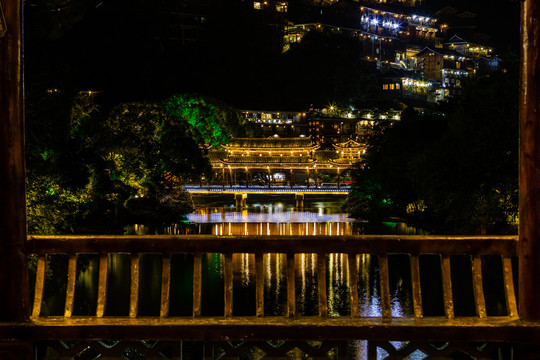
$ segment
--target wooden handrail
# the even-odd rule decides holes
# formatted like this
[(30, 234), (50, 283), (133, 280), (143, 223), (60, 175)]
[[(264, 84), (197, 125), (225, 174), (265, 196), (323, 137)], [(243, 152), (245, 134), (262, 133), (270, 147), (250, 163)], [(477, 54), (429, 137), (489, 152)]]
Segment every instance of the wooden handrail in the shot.
[[(176, 236), (30, 236), (28, 244), (38, 256), (32, 322), (44, 325), (62, 318), (69, 324), (77, 324), (69, 321), (72, 316), (75, 287), (76, 254), (99, 253), (99, 275), (97, 309), (95, 315), (82, 317), (89, 319), (103, 319), (103, 324), (115, 325), (115, 321), (106, 316), (108, 264), (110, 253), (131, 253), (131, 277), (129, 314), (127, 318), (138, 318), (139, 284), (139, 255), (146, 253), (163, 254), (160, 309), (158, 318), (164, 321), (161, 325), (169, 324), (169, 303), (171, 255), (177, 253), (194, 253), (193, 276), (193, 305), (191, 318), (174, 318), (177, 326), (206, 326), (210, 328), (221, 325), (232, 326), (243, 325), (226, 319), (239, 319), (233, 312), (233, 254), (246, 253), (255, 253), (256, 303), (255, 318), (264, 318), (264, 287), (263, 263), (265, 254), (280, 253), (287, 255), (287, 312), (285, 317), (281, 317), (281, 326), (298, 324), (299, 318), (304, 326), (318, 327), (322, 321), (328, 320), (328, 326), (335, 320), (328, 318), (327, 278), (326, 255), (336, 253), (344, 254), (347, 259), (353, 285), (350, 290), (351, 307), (350, 314), (344, 317), (355, 319), (350, 325), (358, 327), (371, 326), (368, 320), (359, 317), (356, 260), (358, 254), (377, 254), (379, 258), (379, 274), (382, 320), (391, 322), (395, 320), (392, 313), (389, 286), (388, 254), (411, 254), (410, 269), (411, 273), (414, 309), (413, 319), (420, 321), (427, 318), (423, 315), (419, 266), (419, 254), (441, 254), (442, 279), (445, 319), (452, 320), (456, 318), (453, 301), (450, 255), (472, 255), (472, 280), (478, 325), (485, 326), (487, 320), (481, 267), (483, 255), (498, 255), (503, 257), (503, 276), (508, 316), (500, 317), (512, 321), (518, 320), (511, 262), (511, 257), (516, 255), (517, 238), (513, 236), (481, 237), (401, 236), (237, 236), (188, 235)], [(41, 314), (45, 280), (45, 262), (47, 254), (67, 254), (69, 259), (65, 311), (63, 317), (43, 318)], [(217, 320), (202, 316), (201, 309), (202, 277), (202, 254), (209, 252), (224, 254), (224, 316)], [(296, 263), (295, 258), (297, 254), (317, 254), (318, 301), (319, 317), (300, 317), (296, 307), (295, 289)], [(459, 322), (447, 324), (451, 327), (459, 326)]]
[(109, 236), (105, 235), (93, 236), (68, 235), (54, 236), (28, 236), (27, 253), (45, 254), (64, 253), (68, 254), (85, 253), (158, 253), (166, 254), (175, 253), (252, 253), (256, 254), (267, 253), (341, 253), (356, 254), (365, 253), (382, 254), (405, 253), (413, 255), (430, 254), (453, 255), (453, 254), (513, 256), (517, 254), (517, 236), (442, 236), (388, 235), (294, 236), (229, 236), (193, 235)]

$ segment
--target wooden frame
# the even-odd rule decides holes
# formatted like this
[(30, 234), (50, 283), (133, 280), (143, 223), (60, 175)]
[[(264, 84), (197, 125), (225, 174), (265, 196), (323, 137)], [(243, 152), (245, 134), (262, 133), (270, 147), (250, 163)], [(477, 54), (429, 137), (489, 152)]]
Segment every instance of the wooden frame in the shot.
[[(41, 255), (39, 262), (43, 263), (45, 253), (66, 252), (72, 256), (78, 252), (99, 251), (102, 259), (117, 248), (114, 238), (104, 239), (95, 238), (75, 239), (31, 238), (31, 242), (26, 242), (24, 140), (22, 53), (22, 0), (0, 0), (4, 11), (6, 22), (5, 36), (0, 40), (0, 288), (10, 296), (0, 296), (0, 339), (28, 339), (33, 340), (71, 337), (75, 329), (79, 338), (101, 338), (106, 337), (139, 339), (145, 338), (158, 327), (162, 337), (185, 334), (187, 338), (204, 339), (210, 334), (223, 334), (224, 327), (232, 332), (254, 338), (272, 338), (279, 331), (279, 337), (335, 337), (335, 326), (339, 326), (343, 334), (358, 337), (369, 336), (375, 339), (419, 338), (426, 339), (426, 334), (432, 334), (429, 339), (437, 339), (511, 341), (522, 343), (536, 342), (540, 335), (540, 287), (536, 286), (540, 281), (540, 180), (540, 126), (538, 108), (540, 98), (538, 90), (540, 58), (538, 40), (540, 36), (540, 4), (535, 0), (523, 0), (522, 5), (522, 59), (520, 113), (520, 229), (519, 233), (520, 285), (519, 320), (490, 321), (481, 319), (457, 322), (447, 310), (446, 319), (422, 319), (422, 327), (416, 324), (422, 314), (418, 306), (421, 298), (418, 287), (414, 291), (416, 322), (382, 319), (371, 322), (367, 321), (361, 326), (352, 326), (348, 323), (334, 324), (325, 319), (307, 324), (300, 322), (276, 325), (263, 318), (257, 322), (256, 316), (248, 323), (231, 319), (227, 322), (183, 324), (171, 325), (164, 319), (143, 322), (136, 318), (118, 320), (113, 328), (110, 319), (100, 319), (104, 309), (98, 308), (98, 317), (86, 320), (74, 319), (69, 316), (58, 319), (29, 319), (27, 268), (26, 254), (34, 250)], [(417, 278), (417, 261), (414, 257), (422, 251), (435, 252), (440, 249), (434, 239), (399, 239), (395, 238), (376, 245), (382, 252), (390, 253), (396, 243), (408, 248), (413, 257), (413, 277)], [(486, 240), (481, 246), (505, 256), (515, 252), (515, 241), (503, 242)], [(200, 251), (219, 251), (227, 246), (221, 237), (192, 246), (198, 249), (194, 264), (200, 266)], [(321, 245), (321, 251), (350, 252), (351, 241), (340, 238), (331, 245)], [(132, 246), (131, 253), (144, 252), (147, 240), (123, 238)], [(268, 239), (268, 252), (291, 247), (276, 239)], [(311, 239), (299, 240), (295, 244), (300, 252), (312, 248), (308, 243)], [(476, 247), (475, 242), (465, 253), (474, 255), (482, 253), (486, 249)], [(12, 352), (4, 340), (0, 345), (2, 354)], [(461, 238), (446, 238), (449, 244), (465, 243)], [(194, 315), (200, 310), (200, 299), (194, 299)], [(504, 258), (505, 269), (511, 268), (508, 258)], [(517, 312), (517, 307), (511, 306), (512, 318)], [(478, 274), (478, 263), (474, 260), (475, 274)], [(106, 297), (105, 291), (100, 288), (100, 297)], [(65, 309), (65, 315), (70, 315), (70, 306)], [(100, 277), (107, 272), (105, 267), (100, 272)], [(483, 314), (480, 300), (478, 313)], [(290, 307), (290, 315), (294, 316), (294, 308)], [(447, 283), (449, 276), (443, 275)], [(162, 239), (170, 244), (172, 240)], [(478, 281), (476, 288), (482, 288)]]

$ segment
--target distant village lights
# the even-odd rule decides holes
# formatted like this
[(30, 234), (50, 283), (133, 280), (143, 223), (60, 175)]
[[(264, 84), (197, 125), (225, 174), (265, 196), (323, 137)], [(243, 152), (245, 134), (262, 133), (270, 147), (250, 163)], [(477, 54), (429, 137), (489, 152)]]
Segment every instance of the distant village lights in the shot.
[[(369, 24), (374, 26), (378, 26), (381, 22), (378, 18), (375, 17), (371, 18), (368, 16), (363, 15), (365, 16), (362, 16), (361, 21)], [(395, 22), (389, 21), (383, 21), (382, 24), (383, 27), (391, 29), (398, 29), (400, 26), (400, 24)]]

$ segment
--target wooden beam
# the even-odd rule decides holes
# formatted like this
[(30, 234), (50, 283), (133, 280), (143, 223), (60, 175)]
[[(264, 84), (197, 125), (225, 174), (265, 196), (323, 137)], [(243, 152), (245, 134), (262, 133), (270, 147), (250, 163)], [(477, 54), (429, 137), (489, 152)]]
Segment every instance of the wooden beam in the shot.
[(414, 316), (417, 318), (423, 318), (423, 312), (421, 292), (420, 274), (419, 265), (419, 256), (411, 256), (411, 277), (413, 297), (414, 311)]
[(263, 317), (264, 315), (264, 256), (262, 253), (255, 253), (256, 279), (256, 313), (257, 317)]
[(287, 272), (286, 270), (287, 276), (287, 313), (288, 317), (293, 318), (296, 316), (296, 309), (295, 286), (295, 257), (294, 253), (292, 254), (287, 254)]
[(473, 259), (472, 269), (473, 283), (475, 297), (475, 301), (476, 315), (480, 318), (486, 318), (487, 314), (486, 312), (484, 292), (483, 288), (482, 267), (482, 261), (480, 256), (474, 256)]
[(70, 254), (68, 262), (67, 285), (65, 305), (64, 316), (67, 317), (71, 317), (73, 312), (73, 308), (75, 292), (76, 272), (77, 254)]
[(325, 318), (328, 316), (328, 305), (327, 292), (326, 279), (327, 275), (326, 262), (326, 258), (325, 254), (317, 254), (318, 270), (317, 268), (318, 288), (318, 308), (320, 317)]
[(163, 258), (162, 271), (162, 280), (161, 293), (160, 316), (163, 317), (169, 317), (170, 295), (170, 290), (171, 268), (171, 254), (164, 254)]
[(357, 254), (348, 254), (349, 279), (350, 287), (351, 314), (351, 317), (359, 317), (358, 292), (358, 281), (357, 258)]
[(10, 324), (0, 323), (0, 338), (17, 338), (27, 336), (37, 340), (98, 339), (133, 340), (137, 339), (156, 340), (176, 340), (180, 339), (192, 341), (219, 340), (267, 340), (271, 339), (302, 340), (346, 340), (355, 339), (380, 340), (494, 342), (537, 342), (540, 337), (540, 323), (525, 322), (505, 317), (489, 317), (485, 319), (467, 317), (448, 319), (444, 317), (404, 318), (359, 318), (343, 317), (322, 319), (318, 317), (298, 317), (293, 319), (286, 317), (261, 317), (251, 316), (234, 318), (214, 317), (193, 318), (189, 317), (143, 317), (139, 318), (119, 317), (74, 317), (70, 318), (58, 317), (44, 317), (34, 320), (29, 324)]
[(297, 235), (255, 236), (172, 235), (120, 236), (101, 236), (63, 235), (61, 236), (30, 236), (30, 248), (38, 254), (71, 253), (145, 253), (150, 248), (157, 253), (305, 253), (367, 253), (390, 254), (449, 254), (491, 255), (516, 256), (517, 236), (427, 236), (405, 235), (344, 235), (337, 237), (319, 235), (306, 237)]
[(382, 311), (382, 315), (383, 319), (387, 320), (392, 317), (391, 307), (391, 303), (389, 285), (389, 276), (388, 257), (385, 253), (384, 255), (379, 255), (379, 273), (380, 295), (381, 299), (380, 299)]
[(6, 23), (4, 36), (0, 38), (0, 287), (3, 293), (10, 296), (0, 296), (0, 321), (23, 321), (28, 319), (29, 315), (28, 266), (25, 252), (26, 236), (25, 163), (24, 158), (24, 125), (22, 35), (22, 0), (0, 0), (4, 12)]
[(540, 321), (540, 289), (538, 285), (540, 281), (540, 196), (540, 125), (539, 116), (540, 57), (538, 40), (540, 36), (540, 3), (536, 0), (524, 0), (522, 4), (521, 23), (521, 35), (522, 45), (520, 103), (520, 185), (519, 214), (520, 218), (519, 233), (520, 244), (519, 271), (519, 311), (521, 319)]
[(445, 311), (445, 316), (450, 319), (454, 318), (454, 307), (452, 286), (451, 275), (450, 259), (449, 255), (443, 255), (442, 258), (442, 275), (443, 291), (443, 295)]

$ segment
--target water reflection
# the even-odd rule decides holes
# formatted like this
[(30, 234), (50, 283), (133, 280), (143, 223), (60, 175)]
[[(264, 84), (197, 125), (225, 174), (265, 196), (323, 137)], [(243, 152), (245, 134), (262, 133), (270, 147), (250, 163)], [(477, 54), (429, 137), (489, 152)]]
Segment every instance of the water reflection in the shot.
[[(385, 223), (375, 224), (355, 221), (342, 212), (337, 202), (319, 201), (304, 209), (296, 209), (292, 203), (256, 203), (247, 208), (239, 210), (232, 206), (210, 207), (201, 206), (193, 213), (188, 216), (189, 222), (176, 224), (163, 229), (157, 229), (142, 225), (135, 225), (127, 229), (128, 233), (143, 235), (161, 233), (172, 234), (255, 235), (294, 235), (301, 236), (324, 235), (331, 236), (373, 234), (414, 234), (421, 233), (403, 223)], [(358, 305), (360, 317), (380, 317), (382, 313), (380, 298), (379, 263), (377, 255), (359, 254), (353, 259), (344, 254), (327, 254), (323, 260), (326, 264), (327, 307), (329, 316), (349, 316), (351, 308), (349, 261), (356, 267), (358, 276)], [(315, 316), (319, 314), (318, 254), (295, 254), (295, 283), (296, 311), (300, 316)], [(264, 312), (266, 316), (281, 316), (287, 313), (287, 259), (285, 254), (265, 254), (263, 258), (264, 278)], [(256, 289), (255, 258), (253, 254), (233, 254), (233, 315), (254, 315), (256, 311)], [(392, 315), (396, 317), (413, 315), (411, 292), (410, 265), (408, 256), (389, 256), (390, 291)], [(202, 315), (223, 315), (223, 256), (219, 254), (206, 254), (203, 258), (203, 280)], [(176, 264), (174, 258), (170, 266), (182, 268)]]

